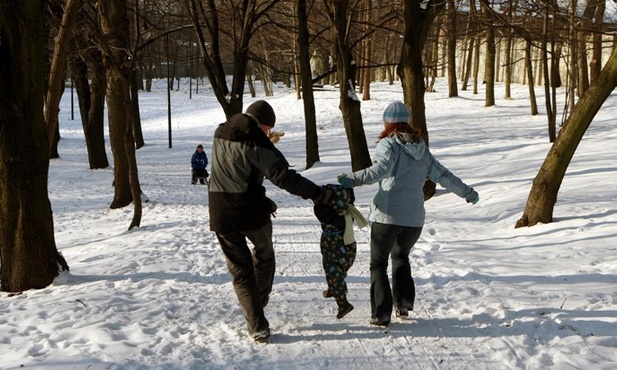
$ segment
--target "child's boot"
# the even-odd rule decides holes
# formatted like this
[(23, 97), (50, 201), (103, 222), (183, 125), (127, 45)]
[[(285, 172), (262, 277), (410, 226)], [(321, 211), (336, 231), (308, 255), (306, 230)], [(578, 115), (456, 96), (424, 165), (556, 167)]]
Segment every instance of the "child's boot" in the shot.
[(343, 298), (337, 298), (336, 301), (338, 308), (337, 319), (341, 319), (342, 318), (354, 309), (353, 305), (352, 305), (347, 301), (346, 297), (341, 297)]

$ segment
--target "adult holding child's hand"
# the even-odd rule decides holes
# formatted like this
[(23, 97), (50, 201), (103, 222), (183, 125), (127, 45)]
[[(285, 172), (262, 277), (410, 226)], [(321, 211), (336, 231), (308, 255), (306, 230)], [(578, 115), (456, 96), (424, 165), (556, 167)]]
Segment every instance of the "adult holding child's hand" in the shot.
[[(370, 265), (371, 324), (381, 326), (389, 326), (394, 305), (397, 317), (407, 317), (409, 311), (413, 310), (415, 298), (415, 286), (411, 273), (409, 258), (410, 251), (420, 236), (425, 220), (424, 198), (423, 187), (427, 178), (439, 184), (470, 203), (475, 204), (479, 201), (479, 195), (475, 190), (464, 183), (436, 160), (422, 139), (420, 133), (410, 125), (410, 112), (401, 101), (394, 101), (386, 108), (383, 115), (384, 127), (375, 150), (373, 165), (365, 169), (348, 174), (341, 174), (336, 178), (343, 187), (348, 188), (379, 182), (380, 185), (371, 205), (369, 217), (371, 224), (370, 249), (371, 256)], [(390, 285), (387, 273), (389, 256), (392, 260), (392, 289)]]

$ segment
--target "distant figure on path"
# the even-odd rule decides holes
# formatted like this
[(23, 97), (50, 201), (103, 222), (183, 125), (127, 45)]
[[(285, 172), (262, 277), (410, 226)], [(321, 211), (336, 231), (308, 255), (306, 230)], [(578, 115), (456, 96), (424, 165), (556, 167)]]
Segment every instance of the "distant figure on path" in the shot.
[[(317, 50), (316, 49), (310, 59), (311, 75), (313, 79), (314, 79), (326, 72), (325, 63), (325, 61)], [(320, 84), (320, 80), (315, 83)]]
[(201, 185), (207, 184), (207, 179), (209, 175), (206, 169), (208, 163), (208, 159), (206, 154), (203, 149), (203, 145), (199, 144), (196, 149), (192, 156), (191, 160), (192, 172), (192, 184), (195, 185), (199, 179)]

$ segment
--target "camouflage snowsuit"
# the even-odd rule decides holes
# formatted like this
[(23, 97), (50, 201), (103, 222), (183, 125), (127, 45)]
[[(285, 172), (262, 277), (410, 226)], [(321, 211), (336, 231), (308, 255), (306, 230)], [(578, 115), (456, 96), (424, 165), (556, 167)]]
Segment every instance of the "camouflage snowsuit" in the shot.
[(322, 257), (322, 262), (328, 286), (328, 289), (335, 298), (341, 298), (346, 296), (347, 290), (347, 286), (345, 280), (348, 271), (354, 263), (356, 255), (356, 242), (346, 245), (343, 243), (343, 236), (344, 228), (339, 230), (336, 226), (328, 224), (322, 224), (322, 233), (320, 242), (320, 246)]
[(322, 231), (320, 242), (320, 248), (322, 256), (322, 263), (328, 286), (328, 290), (331, 295), (336, 298), (345, 298), (347, 291), (347, 286), (345, 280), (348, 271), (355, 261), (356, 253), (356, 242), (345, 245), (343, 236), (345, 231), (346, 221), (344, 216), (347, 211), (347, 206), (355, 200), (352, 189), (344, 189), (340, 186), (336, 185), (324, 185), (333, 191), (333, 195), (330, 202), (326, 205), (322, 204), (318, 204), (314, 206), (314, 213), (321, 223)]

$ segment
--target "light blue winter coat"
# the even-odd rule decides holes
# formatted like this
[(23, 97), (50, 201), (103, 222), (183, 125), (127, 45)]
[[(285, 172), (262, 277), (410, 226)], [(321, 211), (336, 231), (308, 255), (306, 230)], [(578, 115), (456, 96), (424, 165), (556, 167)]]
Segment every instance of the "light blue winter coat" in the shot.
[(415, 144), (411, 135), (398, 133), (380, 140), (376, 147), (373, 164), (368, 168), (355, 172), (348, 176), (354, 186), (379, 182), (379, 189), (373, 200), (368, 221), (402, 226), (423, 227), (425, 220), (424, 198), (423, 187), (427, 177), (455, 194), (463, 198), (471, 196), (475, 191), (464, 183), (436, 160), (421, 138)]

